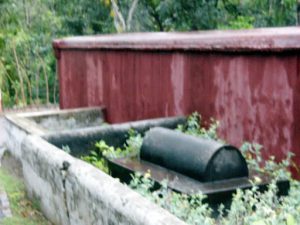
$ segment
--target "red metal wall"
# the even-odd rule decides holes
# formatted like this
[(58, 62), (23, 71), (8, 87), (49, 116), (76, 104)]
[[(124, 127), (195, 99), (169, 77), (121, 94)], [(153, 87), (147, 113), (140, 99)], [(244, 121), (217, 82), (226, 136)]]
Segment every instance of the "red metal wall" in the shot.
[[(134, 34), (129, 46), (130, 35), (115, 41), (110, 41), (108, 35), (104, 38), (107, 42), (89, 40), (85, 43), (66, 39), (54, 41), (54, 45), (58, 62), (58, 69), (60, 84), (60, 108), (69, 108), (104, 105), (107, 109), (108, 121), (112, 123), (164, 116), (185, 115), (198, 110), (207, 120), (211, 117), (218, 119), (221, 123), (220, 131), (221, 137), (238, 146), (245, 140), (258, 142), (265, 146), (264, 155), (275, 155), (280, 160), (289, 149), (296, 153), (296, 162), (300, 163), (300, 61), (299, 57), (300, 47), (300, 33), (299, 28), (290, 28), (272, 32), (268, 35), (269, 30), (257, 30), (238, 33), (215, 33), (216, 39), (210, 39), (214, 35), (210, 33), (201, 33), (197, 37), (192, 36), (193, 43), (189, 42), (186, 34), (187, 39), (157, 40), (143, 44), (143, 38), (139, 39)], [(168, 42), (181, 44), (174, 47)], [(160, 43), (159, 47), (154, 43)]]

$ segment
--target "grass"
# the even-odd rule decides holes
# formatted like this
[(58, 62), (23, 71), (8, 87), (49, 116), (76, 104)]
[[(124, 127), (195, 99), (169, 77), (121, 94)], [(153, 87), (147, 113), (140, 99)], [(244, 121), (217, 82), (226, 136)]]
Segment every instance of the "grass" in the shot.
[(13, 217), (7, 218), (0, 221), (0, 225), (21, 225), (19, 224), (26, 225), (51, 225), (51, 223), (45, 219), (45, 218), (38, 209), (39, 208), (37, 202), (33, 202), (28, 199), (25, 191), (25, 187), (22, 181), (18, 178), (9, 174), (9, 173), (2, 168), (0, 168), (0, 190), (5, 190), (8, 196)]

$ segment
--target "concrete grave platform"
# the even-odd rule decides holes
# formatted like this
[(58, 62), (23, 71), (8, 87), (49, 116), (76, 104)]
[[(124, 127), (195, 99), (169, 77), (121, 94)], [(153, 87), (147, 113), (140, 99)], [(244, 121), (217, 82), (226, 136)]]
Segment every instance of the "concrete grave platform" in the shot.
[[(41, 114), (37, 113), (15, 114), (6, 115), (2, 122), (6, 137), (4, 141), (7, 151), (11, 154), (6, 154), (5, 162), (10, 157), (21, 162), (22, 173), (29, 197), (38, 201), (45, 216), (55, 224), (60, 225), (119, 224), (144, 225), (180, 225), (185, 223), (132, 190), (115, 179), (89, 164), (72, 156), (84, 154), (93, 141), (104, 139), (109, 144), (118, 145), (123, 144), (126, 138), (124, 136), (130, 128), (143, 132), (154, 126), (163, 126), (173, 128), (186, 120), (182, 117), (146, 120), (129, 123), (105, 125), (102, 108), (94, 109), (80, 109), (73, 111), (59, 111)], [(89, 115), (95, 119), (86, 120), (78, 126), (77, 121), (81, 119), (80, 110), (85, 114), (84, 119)], [(62, 145), (69, 145), (71, 149), (71, 155), (61, 150)], [(70, 123), (71, 127), (60, 127), (62, 122)], [(71, 123), (69, 118), (70, 112), (75, 116)], [(47, 125), (52, 120), (57, 122), (51, 122), (52, 128)]]

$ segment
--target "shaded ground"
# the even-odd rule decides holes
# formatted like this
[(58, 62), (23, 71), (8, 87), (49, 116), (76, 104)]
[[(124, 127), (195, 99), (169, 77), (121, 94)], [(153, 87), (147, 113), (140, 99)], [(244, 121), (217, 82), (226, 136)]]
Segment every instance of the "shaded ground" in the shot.
[(4, 190), (7, 194), (9, 201), (12, 214), (12, 217), (7, 217), (0, 221), (0, 225), (21, 225), (19, 224), (26, 225), (52, 225), (45, 218), (38, 209), (39, 207), (37, 202), (30, 202), (26, 196), (25, 187), (22, 181), (18, 178), (9, 174), (7, 171), (0, 167), (0, 190)]

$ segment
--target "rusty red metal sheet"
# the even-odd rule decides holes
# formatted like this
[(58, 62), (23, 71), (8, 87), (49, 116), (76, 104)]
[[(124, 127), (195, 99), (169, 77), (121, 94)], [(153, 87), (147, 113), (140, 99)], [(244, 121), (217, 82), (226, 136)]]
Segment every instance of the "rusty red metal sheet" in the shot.
[[(88, 38), (77, 50), (76, 43), (66, 39), (54, 42), (59, 53), (58, 62), (58, 69), (60, 84), (60, 108), (69, 108), (104, 105), (107, 109), (107, 120), (113, 123), (157, 117), (189, 114), (194, 111), (199, 111), (207, 121), (211, 116), (222, 122), (219, 130), (221, 137), (233, 144), (238, 146), (245, 140), (258, 142), (265, 146), (264, 156), (275, 155), (277, 159), (282, 159), (290, 149), (296, 154), (296, 162), (300, 164), (300, 61), (299, 57), (300, 35), (299, 28), (285, 28), (283, 29), (260, 29), (255, 31), (233, 32), (233, 36), (238, 40), (240, 34), (241, 42), (237, 41), (235, 48), (238, 49), (240, 44), (245, 40), (250, 40), (249, 46), (254, 43), (252, 52), (237, 51), (234, 53), (225, 48), (221, 51), (207, 51), (203, 48), (188, 50), (190, 46), (184, 47), (184, 41), (180, 42), (181, 48), (171, 49), (149, 49), (157, 40), (149, 41), (142, 45), (139, 34), (130, 39), (130, 34), (122, 35), (111, 42), (121, 41), (117, 49), (105, 49), (104, 39), (111, 36), (100, 36), (99, 42), (88, 44)], [(266, 36), (273, 41), (269, 52), (261, 52), (259, 46), (260, 41)], [(127, 48), (126, 43), (130, 41), (131, 45), (148, 46), (147, 51)], [(197, 33), (193, 41), (199, 43), (207, 37)], [(211, 45), (219, 45), (221, 37), (210, 39)], [(220, 35), (231, 37), (227, 30), (227, 36), (221, 31)], [(280, 47), (281, 53), (273, 50)], [(167, 43), (167, 39), (163, 39), (160, 43)], [(183, 36), (188, 40), (188, 33)], [(106, 40), (109, 48), (110, 40)], [(257, 31), (259, 35), (253, 35)]]

